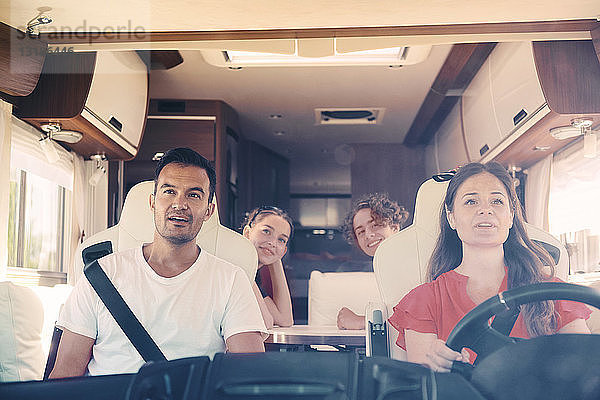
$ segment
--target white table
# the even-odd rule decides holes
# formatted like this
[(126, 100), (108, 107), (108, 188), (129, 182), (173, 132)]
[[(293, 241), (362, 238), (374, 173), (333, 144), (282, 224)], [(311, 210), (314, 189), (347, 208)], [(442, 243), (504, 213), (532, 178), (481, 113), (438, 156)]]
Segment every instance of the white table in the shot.
[(265, 343), (269, 343), (283, 345), (323, 345), (338, 346), (365, 347), (365, 330), (341, 330), (334, 326), (295, 325), (290, 327), (275, 327), (269, 331), (269, 336)]

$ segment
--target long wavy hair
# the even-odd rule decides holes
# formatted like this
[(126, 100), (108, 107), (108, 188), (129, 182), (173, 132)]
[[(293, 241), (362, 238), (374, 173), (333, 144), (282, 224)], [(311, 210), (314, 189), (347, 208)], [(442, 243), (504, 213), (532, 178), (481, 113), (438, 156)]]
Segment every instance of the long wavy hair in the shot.
[[(484, 164), (478, 163), (472, 163), (460, 168), (450, 181), (440, 212), (440, 233), (428, 265), (428, 279), (432, 281), (442, 274), (458, 267), (462, 261), (463, 253), (462, 243), (456, 231), (451, 228), (448, 222), (446, 210), (453, 212), (455, 196), (460, 186), (471, 177), (483, 173), (488, 173), (496, 177), (504, 186), (509, 198), (509, 204), (514, 214), (513, 225), (510, 229), (507, 240), (503, 243), (505, 264), (508, 272), (507, 281), (507, 289), (545, 281), (554, 275), (554, 261), (544, 248), (533, 242), (528, 236), (525, 228), (522, 208), (516, 194), (512, 178), (503, 166), (495, 161)], [(534, 303), (526, 304), (521, 307), (525, 324), (530, 337), (554, 333), (557, 327), (557, 319), (552, 300)], [(544, 265), (549, 266), (550, 270), (549, 276), (544, 273)]]

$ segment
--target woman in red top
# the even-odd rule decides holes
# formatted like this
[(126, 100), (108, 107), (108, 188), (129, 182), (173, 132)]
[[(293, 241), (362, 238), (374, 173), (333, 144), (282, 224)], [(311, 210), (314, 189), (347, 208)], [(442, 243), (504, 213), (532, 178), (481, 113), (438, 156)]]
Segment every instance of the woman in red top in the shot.
[[(460, 168), (449, 184), (440, 215), (441, 232), (430, 260), (428, 268), (429, 282), (414, 289), (400, 301), (389, 321), (399, 332), (397, 345), (407, 350), (407, 361), (423, 364), (436, 371), (449, 371), (454, 360), (473, 362), (466, 348), (460, 354), (445, 346), (445, 341), (456, 324), (466, 313), (485, 300), (506, 289), (549, 280), (555, 280), (552, 259), (545, 250), (531, 241), (526, 234), (521, 207), (516, 195), (511, 177), (499, 163), (491, 162), (486, 164), (472, 163)], [(585, 305), (567, 301), (547, 301), (523, 305), (511, 336), (526, 338), (555, 333), (590, 333), (584, 321), (589, 317), (590, 311)], [(543, 268), (545, 264), (551, 266), (549, 272)]]

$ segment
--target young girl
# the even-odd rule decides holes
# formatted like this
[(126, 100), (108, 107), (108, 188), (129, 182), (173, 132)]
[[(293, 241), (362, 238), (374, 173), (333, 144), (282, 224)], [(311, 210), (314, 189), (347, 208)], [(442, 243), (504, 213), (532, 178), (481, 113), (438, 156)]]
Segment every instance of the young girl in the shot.
[[(293, 320), (291, 298), (284, 271), (283, 265), (281, 260), (287, 251), (288, 243), (293, 233), (293, 222), (286, 212), (276, 207), (265, 206), (254, 209), (250, 212), (243, 227), (243, 235), (253, 243), (258, 253), (258, 268), (256, 280), (251, 284), (259, 305), (266, 327), (270, 330), (274, 325), (283, 326), (292, 326)], [(261, 282), (261, 271), (263, 267), (268, 269), (271, 282)], [(272, 289), (272, 296), (267, 295), (265, 290), (269, 285)]]

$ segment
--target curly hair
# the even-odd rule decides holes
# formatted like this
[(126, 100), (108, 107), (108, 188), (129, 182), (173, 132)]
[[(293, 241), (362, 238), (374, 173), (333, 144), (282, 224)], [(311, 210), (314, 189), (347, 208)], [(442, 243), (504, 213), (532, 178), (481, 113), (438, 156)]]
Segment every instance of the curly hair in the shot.
[(347, 242), (351, 244), (356, 244), (356, 237), (354, 232), (353, 221), (357, 212), (362, 209), (370, 209), (373, 218), (375, 222), (390, 226), (396, 227), (400, 230), (409, 217), (409, 213), (405, 208), (389, 198), (388, 193), (371, 193), (362, 196), (354, 203), (352, 208), (345, 218), (342, 227), (342, 231)]

